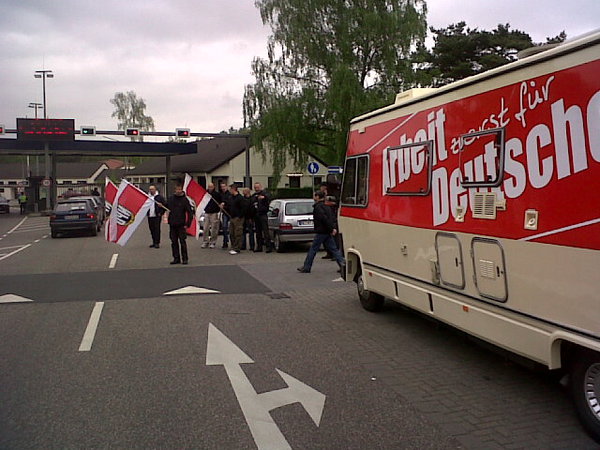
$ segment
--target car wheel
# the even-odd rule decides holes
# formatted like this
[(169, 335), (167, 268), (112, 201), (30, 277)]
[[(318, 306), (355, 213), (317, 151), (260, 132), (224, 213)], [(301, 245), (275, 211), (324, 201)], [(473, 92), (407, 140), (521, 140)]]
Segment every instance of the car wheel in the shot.
[(57, 238), (58, 234), (56, 231), (51, 231), (51, 238)]
[(98, 232), (98, 230), (96, 226), (94, 226), (91, 230), (91, 235), (93, 236), (97, 236)]
[(365, 310), (372, 312), (377, 312), (381, 310), (383, 306), (384, 302), (384, 298), (382, 295), (371, 292), (366, 289), (365, 286), (362, 273), (359, 273), (357, 280), (357, 284), (358, 294), (361, 304)]
[(281, 241), (281, 238), (279, 234), (277, 233), (275, 233), (274, 240), (274, 247), (277, 253), (281, 253), (284, 252), (285, 248), (285, 243)]
[(571, 380), (570, 384), (571, 392), (576, 409), (583, 426), (596, 441), (600, 443), (600, 353), (588, 350), (584, 350), (578, 353), (571, 366)]

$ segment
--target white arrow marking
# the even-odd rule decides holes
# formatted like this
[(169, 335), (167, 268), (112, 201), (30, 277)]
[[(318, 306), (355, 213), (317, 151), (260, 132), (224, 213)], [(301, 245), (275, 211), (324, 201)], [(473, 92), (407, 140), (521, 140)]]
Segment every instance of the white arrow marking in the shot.
[(269, 411), (282, 406), (298, 402), (302, 405), (316, 425), (319, 426), (325, 402), (326, 396), (314, 389), (282, 371), (277, 371), (289, 387), (278, 390), (257, 394), (254, 388), (241, 368), (241, 365), (255, 362), (213, 325), (209, 323), (206, 365), (223, 365), (226, 371), (245, 418), (247, 422), (258, 449), (291, 449), (289, 444), (271, 417)]
[(0, 303), (16, 303), (27, 302), (31, 302), (34, 300), (27, 298), (14, 294), (6, 294), (1, 296), (0, 297)]
[(166, 292), (162, 295), (175, 295), (196, 294), (204, 294), (219, 293), (221, 291), (204, 288), (193, 286), (188, 286), (171, 291)]

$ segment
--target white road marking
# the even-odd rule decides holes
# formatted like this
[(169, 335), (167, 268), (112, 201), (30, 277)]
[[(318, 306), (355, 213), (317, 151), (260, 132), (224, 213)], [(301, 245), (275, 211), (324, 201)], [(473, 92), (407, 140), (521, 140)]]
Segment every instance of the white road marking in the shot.
[(48, 237), (48, 235), (44, 235), (43, 237), (42, 235), (42, 239), (44, 239)]
[(211, 289), (193, 286), (188, 286), (163, 293), (163, 295), (175, 295), (196, 294), (203, 294), (220, 293), (220, 291)]
[(90, 351), (92, 346), (104, 304), (104, 302), (96, 302), (92, 312), (86, 329), (82, 340), (78, 351)]
[(14, 232), (15, 234), (20, 233), (26, 233), (45, 230), (48, 230), (49, 227), (48, 226), (45, 226), (41, 227), (36, 227), (26, 228), (20, 229)]
[(109, 264), (109, 269), (111, 269), (115, 268), (117, 262), (118, 256), (118, 254), (113, 254), (111, 260)]
[(206, 358), (206, 365), (223, 365), (258, 449), (292, 449), (270, 414), (270, 410), (286, 405), (296, 403), (300, 403), (318, 427), (322, 416), (326, 396), (309, 386), (280, 370), (276, 370), (289, 387), (281, 389), (258, 394), (242, 369), (241, 365), (255, 362), (214, 326), (210, 322), (208, 332), (208, 338)]
[(17, 246), (1, 247), (0, 250), (6, 250), (14, 248), (19, 248), (23, 246), (21, 245), (15, 245)]
[(13, 251), (0, 257), (0, 261), (5, 259), (27, 248), (31, 246), (33, 244), (27, 244), (23, 246), (22, 246), (16, 250)]
[(27, 220), (27, 217), (25, 217), (14, 227), (6, 233), (3, 237), (7, 236), (7, 235), (12, 233), (15, 230), (24, 222)]
[(345, 280), (341, 277), (339, 277), (337, 278), (332, 280), (332, 282), (341, 282)]
[(34, 300), (27, 298), (14, 294), (6, 294), (0, 296), (0, 303), (14, 303), (31, 302)]
[(33, 242), (37, 243), (40, 242), (41, 239), (38, 239)]

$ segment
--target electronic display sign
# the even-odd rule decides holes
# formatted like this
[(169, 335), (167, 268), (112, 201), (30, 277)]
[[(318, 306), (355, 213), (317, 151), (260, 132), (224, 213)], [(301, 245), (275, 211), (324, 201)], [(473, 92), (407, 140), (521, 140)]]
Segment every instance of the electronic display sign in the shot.
[(33, 119), (17, 118), (17, 140), (24, 140), (47, 141), (65, 141), (74, 140), (75, 127), (75, 123), (74, 119)]

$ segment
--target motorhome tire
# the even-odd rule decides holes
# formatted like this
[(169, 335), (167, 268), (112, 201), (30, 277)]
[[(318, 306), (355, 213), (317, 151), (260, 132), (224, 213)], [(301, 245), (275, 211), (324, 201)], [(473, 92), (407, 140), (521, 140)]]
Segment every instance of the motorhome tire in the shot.
[(371, 292), (365, 289), (365, 287), (362, 273), (360, 273), (357, 278), (357, 285), (358, 293), (361, 304), (365, 310), (372, 312), (377, 312), (381, 310), (383, 306), (384, 302), (384, 298), (382, 295)]
[(578, 415), (584, 427), (595, 440), (600, 443), (600, 353), (587, 350), (583, 350), (578, 355), (573, 362), (571, 368), (571, 381), (570, 385), (572, 397), (575, 404)]

